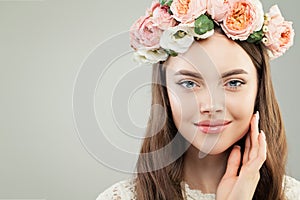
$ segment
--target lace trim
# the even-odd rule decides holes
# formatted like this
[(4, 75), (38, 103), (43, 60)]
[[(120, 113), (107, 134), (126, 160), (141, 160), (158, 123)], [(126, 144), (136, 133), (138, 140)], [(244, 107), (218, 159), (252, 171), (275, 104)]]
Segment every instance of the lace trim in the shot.
[(189, 185), (185, 182), (183, 180), (182, 184), (181, 182), (182, 192), (184, 199), (189, 200), (214, 200), (215, 198), (215, 194), (205, 194), (200, 190), (195, 189), (191, 189)]
[[(121, 181), (113, 185), (102, 193), (100, 194), (96, 200), (137, 200), (135, 189), (136, 189), (135, 180), (134, 178), (130, 179), (129, 179)], [(183, 181), (182, 183), (181, 181), (182, 193), (185, 200), (215, 200), (215, 194), (205, 194), (203, 193), (199, 190), (195, 189), (191, 189), (189, 185), (185, 182)], [(285, 195), (287, 199), (288, 200), (300, 200), (300, 182), (293, 178), (289, 176), (285, 176), (285, 180), (283, 184), (284, 186)]]
[(97, 199), (95, 200), (137, 200), (135, 190), (135, 180), (133, 179), (128, 179), (126, 180), (121, 181), (117, 183), (116, 183), (99, 195)]
[(293, 178), (289, 176), (285, 176), (284, 189), (287, 200), (300, 200), (300, 182)]

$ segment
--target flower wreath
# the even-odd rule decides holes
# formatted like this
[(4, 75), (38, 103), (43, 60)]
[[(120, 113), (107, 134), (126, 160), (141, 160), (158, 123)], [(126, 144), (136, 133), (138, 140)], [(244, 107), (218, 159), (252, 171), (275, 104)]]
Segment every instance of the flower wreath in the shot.
[(261, 42), (266, 46), (271, 59), (279, 57), (293, 44), (294, 32), (292, 26), (292, 22), (285, 21), (277, 5), (272, 6), (268, 13), (264, 14), (262, 5), (259, 0), (158, 0), (154, 0), (150, 9), (146, 10), (146, 15), (141, 17), (134, 23), (130, 29), (130, 39), (131, 47), (135, 50), (134, 55), (134, 59), (139, 62), (146, 63), (156, 63), (160, 61), (165, 61), (170, 56), (175, 56), (179, 53), (185, 53), (189, 48), (194, 40), (204, 39), (210, 37), (214, 32), (214, 26), (219, 25), (228, 38), (235, 40), (246, 41), (252, 43), (257, 43)]

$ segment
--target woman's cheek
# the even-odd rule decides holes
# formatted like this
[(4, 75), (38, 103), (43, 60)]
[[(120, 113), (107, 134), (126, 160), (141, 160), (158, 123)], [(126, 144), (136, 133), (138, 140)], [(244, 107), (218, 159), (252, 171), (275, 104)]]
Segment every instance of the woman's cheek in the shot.
[(254, 112), (254, 103), (255, 99), (254, 97), (245, 95), (246, 96), (237, 96), (229, 98), (226, 99), (226, 109), (228, 113), (232, 118), (234, 123), (234, 128), (238, 128), (241, 132), (237, 133), (238, 135), (242, 136), (247, 133), (248, 130), (250, 126), (250, 122)]
[(175, 92), (169, 92), (169, 96), (172, 112), (173, 118), (175, 122), (176, 125), (180, 125), (183, 122), (193, 122), (193, 119), (197, 118), (197, 117), (200, 113), (198, 106), (197, 99), (195, 93), (192, 92), (188, 93), (184, 93), (177, 91), (173, 91)]

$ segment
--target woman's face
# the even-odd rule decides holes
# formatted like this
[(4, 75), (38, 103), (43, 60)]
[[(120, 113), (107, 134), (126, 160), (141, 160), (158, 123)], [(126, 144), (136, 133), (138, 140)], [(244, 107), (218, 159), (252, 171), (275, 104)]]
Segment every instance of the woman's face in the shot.
[(175, 57), (170, 57), (165, 64), (168, 93), (175, 125), (184, 138), (203, 153), (208, 154), (217, 154), (222, 153), (244, 136), (248, 132), (250, 121), (254, 111), (254, 107), (257, 91), (257, 79), (256, 70), (249, 56), (240, 46), (221, 34), (216, 33), (207, 39), (194, 43), (186, 53)]

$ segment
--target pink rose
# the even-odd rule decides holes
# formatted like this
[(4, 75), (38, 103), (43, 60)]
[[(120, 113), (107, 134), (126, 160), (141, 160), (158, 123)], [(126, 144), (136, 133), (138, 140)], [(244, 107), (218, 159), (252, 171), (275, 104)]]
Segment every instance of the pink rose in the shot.
[(134, 23), (130, 29), (130, 42), (132, 47), (136, 50), (141, 48), (149, 50), (158, 49), (159, 47), (159, 43), (162, 32), (162, 30), (157, 27), (150, 16), (142, 16)]
[(284, 20), (284, 19), (277, 5), (275, 5), (271, 7), (268, 13), (266, 13), (267, 18), (267, 22), (268, 24), (270, 20), (272, 20), (272, 24), (279, 24), (283, 22)]
[(176, 25), (176, 21), (173, 18), (169, 13), (168, 11), (168, 7), (166, 6), (161, 6), (159, 2), (154, 2), (150, 11), (151, 12), (150, 15), (152, 15), (153, 21), (160, 29), (165, 30)]
[(269, 18), (267, 23), (268, 31), (267, 33), (266, 31), (265, 37), (267, 38), (267, 42), (265, 44), (271, 52), (271, 56), (272, 58), (276, 58), (282, 55), (289, 47), (293, 45), (293, 41), (295, 33), (292, 27), (292, 22), (284, 21), (284, 18), (283, 18), (279, 9), (277, 5), (271, 7), (269, 13), (267, 13), (268, 18)]
[(246, 40), (250, 34), (261, 29), (263, 25), (264, 19), (264, 14), (261, 2), (258, 0), (229, 0), (230, 10), (226, 15), (221, 26), (226, 35), (234, 40), (237, 39), (242, 40)]
[(178, 21), (184, 24), (186, 24), (193, 23), (195, 19), (199, 17), (200, 15), (205, 13), (206, 11), (206, 0), (173, 0), (170, 9), (172, 11), (173, 15), (174, 18)]
[(210, 16), (211, 14), (211, 18), (218, 22), (220, 22), (222, 21), (229, 10), (229, 5), (228, 0), (207, 0), (207, 12)]

